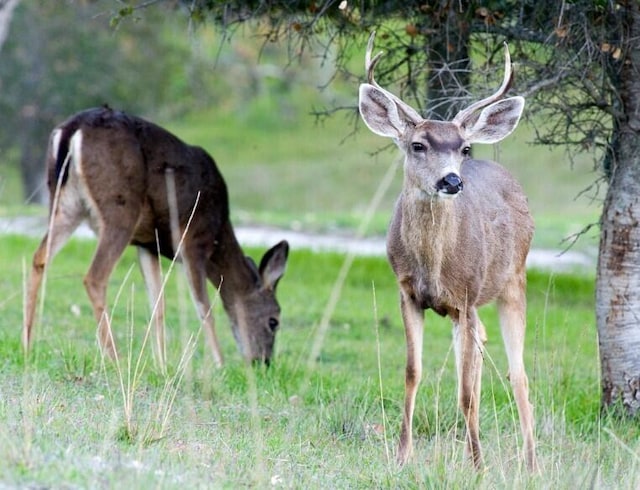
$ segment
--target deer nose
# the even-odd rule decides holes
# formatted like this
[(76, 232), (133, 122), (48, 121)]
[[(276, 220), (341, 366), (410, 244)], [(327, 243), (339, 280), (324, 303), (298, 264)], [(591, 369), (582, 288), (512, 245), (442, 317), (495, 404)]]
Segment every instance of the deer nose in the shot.
[(454, 195), (463, 190), (463, 183), (459, 175), (453, 173), (449, 173), (443, 178), (439, 181), (436, 184), (437, 191), (447, 194)]

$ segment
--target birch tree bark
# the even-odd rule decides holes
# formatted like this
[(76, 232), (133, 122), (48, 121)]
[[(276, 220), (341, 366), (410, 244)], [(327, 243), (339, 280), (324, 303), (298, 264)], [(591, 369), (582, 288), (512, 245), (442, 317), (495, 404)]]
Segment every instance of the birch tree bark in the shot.
[(596, 315), (600, 352), (602, 395), (602, 407), (617, 410), (621, 409), (629, 415), (637, 415), (640, 408), (640, 4), (630, 0), (623, 23), (624, 35), (627, 40), (627, 47), (618, 72), (612, 74), (612, 80), (619, 88), (619, 111), (621, 115), (616, 122), (618, 131), (611, 148), (611, 175), (601, 221), (601, 230), (596, 289)]

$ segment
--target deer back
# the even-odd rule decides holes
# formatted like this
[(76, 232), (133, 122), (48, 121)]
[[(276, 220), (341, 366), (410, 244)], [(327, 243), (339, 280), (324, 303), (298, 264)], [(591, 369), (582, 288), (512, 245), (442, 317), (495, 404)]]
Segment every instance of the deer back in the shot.
[[(225, 183), (213, 160), (202, 148), (188, 145), (163, 128), (143, 119), (104, 107), (80, 112), (59, 126), (59, 149), (49, 161), (49, 187), (53, 196), (58, 179), (65, 184), (69, 172), (81, 171), (81, 182), (94, 227), (98, 229), (100, 220), (122, 220), (124, 215), (133, 213), (138, 216), (132, 243), (161, 253), (170, 258), (174, 257), (170, 219), (170, 200), (167, 191), (167, 174), (171, 173), (175, 186), (175, 197), (181, 233), (193, 214), (189, 227), (190, 239), (195, 240), (202, 235), (202, 240), (213, 241), (224, 229), (223, 225), (229, 218), (228, 194)], [(80, 129), (82, 134), (82, 158), (75, 170), (71, 165), (63, 166), (71, 138)]]

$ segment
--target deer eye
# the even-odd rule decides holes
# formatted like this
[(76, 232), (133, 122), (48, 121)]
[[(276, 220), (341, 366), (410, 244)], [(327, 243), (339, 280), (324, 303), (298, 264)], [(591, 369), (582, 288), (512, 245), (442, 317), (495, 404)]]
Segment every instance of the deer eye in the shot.
[(279, 321), (275, 318), (271, 317), (268, 322), (269, 326), (269, 328), (273, 331), (275, 331), (279, 324)]
[(417, 152), (425, 152), (426, 150), (426, 146), (421, 143), (417, 142), (412, 142), (411, 145), (412, 151)]
[(465, 157), (466, 156), (470, 155), (471, 151), (471, 147), (469, 146), (465, 146), (464, 148), (463, 146), (462, 153)]

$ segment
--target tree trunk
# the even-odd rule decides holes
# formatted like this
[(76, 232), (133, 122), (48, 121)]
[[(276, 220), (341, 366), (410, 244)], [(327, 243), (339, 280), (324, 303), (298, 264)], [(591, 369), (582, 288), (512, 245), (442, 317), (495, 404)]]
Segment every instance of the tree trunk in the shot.
[(9, 31), (9, 27), (14, 10), (17, 6), (20, 0), (0, 0), (0, 51), (5, 41)]
[(470, 32), (467, 11), (459, 11), (458, 2), (448, 2), (436, 18), (442, 23), (435, 22), (435, 34), (429, 37), (429, 66), (430, 70), (427, 89), (427, 118), (439, 120), (450, 120), (462, 109), (471, 103), (467, 98), (470, 81), (470, 60), (469, 56)]
[[(624, 115), (615, 125), (618, 131), (613, 139), (611, 177), (601, 220), (601, 233), (596, 286), (596, 316), (599, 340), (602, 384), (602, 407), (632, 415), (639, 414), (640, 406), (640, 78), (636, 75), (640, 69), (640, 51), (631, 44), (616, 77), (622, 109)], [(630, 2), (624, 21), (626, 34), (629, 39), (640, 39), (640, 6), (635, 2)]]
[(48, 190), (46, 185), (45, 168), (45, 160), (49, 131), (54, 128), (51, 115), (57, 113), (55, 104), (48, 101), (43, 101), (43, 97), (57, 99), (55, 91), (61, 89), (43, 82), (55, 74), (47, 65), (47, 56), (44, 44), (47, 40), (44, 31), (37, 24), (43, 17), (30, 15), (34, 12), (30, 12), (22, 16), (25, 22), (24, 26), (29, 35), (22, 36), (22, 44), (24, 45), (23, 64), (30, 76), (24, 78), (22, 85), (24, 93), (31, 94), (30, 98), (25, 99), (22, 105), (17, 107), (15, 122), (18, 128), (13, 143), (20, 148), (20, 170), (22, 179), (23, 201), (28, 204), (48, 204)]

